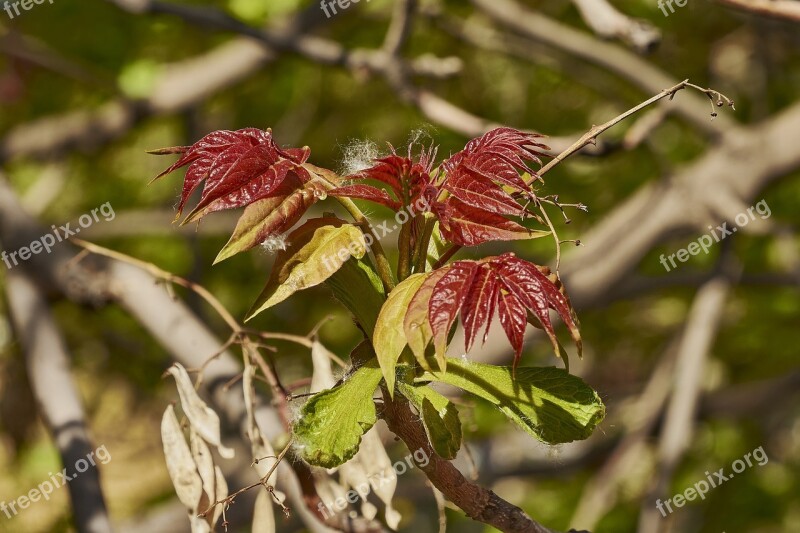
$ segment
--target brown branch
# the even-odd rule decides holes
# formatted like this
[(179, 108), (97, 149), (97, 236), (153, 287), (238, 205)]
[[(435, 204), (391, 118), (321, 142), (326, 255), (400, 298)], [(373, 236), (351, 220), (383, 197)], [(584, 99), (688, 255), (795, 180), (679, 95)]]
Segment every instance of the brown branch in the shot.
[[(188, 368), (198, 368), (204, 365), (210, 355), (220, 353), (204, 368), (204, 383), (214, 405), (227, 426), (244, 426), (246, 412), (241, 387), (225, 387), (230, 380), (241, 373), (241, 368), (229, 351), (222, 349), (223, 344), (182, 301), (176, 299), (155, 276), (139, 267), (123, 262), (96, 257), (75, 261), (76, 249), (68, 243), (62, 243), (49, 253), (33, 256), (25, 265), (41, 284), (75, 302), (95, 306), (116, 302), (179, 362)], [(4, 248), (15, 249), (28, 244), (47, 232), (21, 208), (14, 192), (0, 173), (0, 240)], [(315, 492), (311, 473), (306, 465), (298, 462), (291, 465), (283, 463), (280, 471), (295, 511), (309, 529), (317, 533), (330, 532), (317, 518), (318, 497)], [(260, 425), (269, 439), (279, 438), (285, 431), (276, 414), (268, 405), (258, 405), (258, 415), (275, 423)]]
[[(733, 217), (735, 212), (720, 213), (718, 208), (712, 208), (722, 196), (738, 198), (740, 203), (749, 205), (766, 186), (800, 167), (800, 152), (794, 149), (791, 140), (800, 135), (800, 104), (795, 104), (774, 117), (759, 124), (726, 131), (718, 144), (665, 180), (646, 184), (612, 210), (608, 216), (581, 238), (583, 245), (565, 256), (561, 266), (562, 279), (576, 308), (596, 306), (616, 298), (617, 287), (633, 274), (643, 257), (655, 247), (674, 235), (693, 232), (703, 233), (708, 224), (718, 224)], [(498, 361), (509, 353), (504, 334), (491, 329), (485, 347), (475, 355), (485, 362)], [(526, 338), (536, 334), (530, 331)], [(681, 276), (681, 272), (668, 274)]]
[(715, 0), (720, 4), (742, 11), (752, 14), (787, 21), (796, 22), (800, 22), (800, 3), (795, 0)]
[(546, 164), (538, 173), (541, 176), (568, 157), (589, 144), (593, 144), (598, 136), (620, 122), (662, 99), (667, 97), (671, 100), (677, 92), (687, 87), (695, 89), (707, 95), (712, 101), (712, 118), (717, 117), (714, 106), (720, 107), (726, 105), (733, 107), (733, 101), (714, 90), (701, 88), (691, 83), (687, 79), (667, 89), (663, 90), (654, 96), (604, 123), (598, 126), (594, 126), (569, 147)]
[(526, 533), (553, 533), (553, 531), (540, 524), (528, 516), (523, 510), (501, 498), (493, 492), (482, 487), (466, 479), (453, 464), (437, 455), (429, 442), (419, 417), (414, 415), (408, 403), (402, 396), (397, 395), (393, 400), (385, 391), (382, 415), (389, 428), (404, 441), (409, 450), (422, 450), (429, 459), (427, 465), (417, 465), (426, 475), (436, 488), (474, 520), (482, 522), (505, 532)]

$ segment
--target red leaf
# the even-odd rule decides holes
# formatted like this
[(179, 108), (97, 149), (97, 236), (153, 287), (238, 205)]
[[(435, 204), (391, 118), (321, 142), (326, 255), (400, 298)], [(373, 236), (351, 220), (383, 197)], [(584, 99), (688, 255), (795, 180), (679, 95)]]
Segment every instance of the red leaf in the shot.
[[(449, 266), (447, 272), (436, 281), (428, 303), (428, 317), (437, 354), (446, 350), (447, 336), (456, 318), (459, 314), (465, 331), (465, 349), (469, 351), (481, 326), (485, 324), (484, 341), (495, 312), (515, 352), (514, 367), (521, 356), (524, 334), (529, 312), (535, 317), (550, 337), (557, 355), (561, 353), (549, 315), (549, 308), (554, 309), (568, 327), (580, 353), (581, 341), (571, 306), (557, 278), (552, 279), (545, 274), (549, 271), (509, 254), (487, 258), (480, 261), (458, 261)], [(427, 280), (419, 289), (418, 294), (425, 294), (423, 290), (430, 284)]]
[(433, 293), (429, 301), (429, 319), (433, 335), (435, 350), (437, 354), (443, 353), (446, 347), (449, 331), (466, 299), (468, 289), (471, 285), (477, 270), (477, 263), (470, 261), (459, 261), (451, 265), (447, 273), (439, 279), (434, 288)]
[(521, 356), (524, 339), (524, 333), (527, 323), (527, 312), (523, 304), (512, 294), (501, 289), (496, 292), (497, 299), (496, 303), (497, 307), (497, 311), (501, 325), (515, 353), (514, 367)]
[(205, 180), (205, 184), (199, 203), (187, 220), (199, 218), (213, 211), (244, 206), (271, 195), (290, 175), (295, 175), (305, 182), (309, 175), (299, 167), (308, 159), (309, 149), (282, 149), (277, 146), (269, 130), (265, 131), (251, 128), (234, 131), (223, 130), (210, 133), (185, 150), (181, 158), (158, 176), (162, 176), (188, 164), (187, 170), (178, 210), (181, 214), (189, 195)]
[(399, 211), (402, 207), (400, 203), (392, 199), (386, 191), (369, 185), (349, 185), (336, 188), (327, 193), (331, 196), (335, 196), (361, 199), (371, 201), (385, 206), (395, 211)]
[(527, 229), (519, 224), (496, 213), (479, 209), (466, 204), (457, 198), (448, 198), (444, 203), (434, 204), (434, 211), (440, 219), (440, 227), (442, 235), (449, 241), (464, 246), (474, 246), (488, 241), (499, 240), (513, 240), (535, 238), (550, 234), (547, 232)]
[(348, 178), (353, 179), (361, 178), (372, 179), (388, 185), (398, 198), (402, 195), (402, 181), (408, 170), (413, 163), (411, 161), (396, 155), (393, 155), (375, 160), (375, 164), (373, 166), (363, 170)]
[(539, 163), (540, 148), (547, 148), (536, 141), (542, 136), (507, 128), (497, 128), (467, 143), (464, 149), (447, 159), (440, 168), (445, 174), (440, 180), (442, 189), (450, 193), (443, 201), (433, 206), (440, 223), (442, 234), (447, 240), (462, 246), (472, 246), (493, 240), (508, 240), (532, 238), (546, 235), (548, 232), (528, 230), (505, 216), (524, 216), (526, 212), (509, 191), (521, 193), (530, 200), (535, 198), (531, 186), (521, 178), (520, 173), (525, 172), (537, 176), (526, 164), (531, 161)]
[(484, 343), (488, 334), (488, 330), (495, 308), (495, 298), (499, 286), (493, 270), (490, 264), (484, 263), (479, 266), (471, 285), (468, 289), (461, 314), (461, 318), (465, 332), (465, 345), (466, 351), (470, 350), (478, 330), (482, 324), (486, 324), (483, 339)]
[[(392, 208), (398, 210), (404, 205), (412, 205), (425, 194), (429, 194), (432, 180), (430, 173), (430, 160), (432, 153), (423, 153), (416, 162), (410, 157), (402, 157), (393, 152), (391, 155), (376, 160), (375, 165), (347, 178), (350, 179), (371, 179), (388, 185), (395, 197), (397, 207)], [(365, 198), (374, 201), (371, 198)]]
[(509, 186), (518, 191), (529, 193), (531, 188), (519, 176), (519, 172), (527, 172), (536, 177), (536, 173), (527, 166), (526, 161), (541, 162), (538, 156), (545, 155), (540, 149), (547, 149), (545, 145), (536, 141), (543, 136), (533, 133), (526, 133), (510, 128), (496, 128), (469, 142), (462, 151), (456, 153), (443, 163), (442, 168), (450, 175), (456, 175), (469, 169), (499, 184)]
[(495, 261), (499, 276), (506, 289), (517, 297), (526, 308), (530, 310), (550, 339), (556, 353), (560, 355), (560, 349), (549, 314), (549, 308), (554, 309), (562, 319), (569, 329), (580, 351), (582, 347), (580, 337), (569, 300), (561, 290), (560, 283), (556, 283), (545, 275), (536, 265), (520, 259), (509, 253), (498, 257)]
[(461, 201), (473, 207), (498, 214), (521, 216), (524, 212), (519, 204), (499, 186), (487, 177), (468, 168), (450, 174), (444, 184), (444, 188)]

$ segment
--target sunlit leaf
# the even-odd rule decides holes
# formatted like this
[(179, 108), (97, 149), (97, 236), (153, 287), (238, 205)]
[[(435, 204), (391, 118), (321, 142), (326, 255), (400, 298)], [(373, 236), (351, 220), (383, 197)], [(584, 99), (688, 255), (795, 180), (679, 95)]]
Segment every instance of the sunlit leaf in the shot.
[(395, 378), (395, 369), (397, 361), (408, 342), (404, 328), (404, 320), (411, 300), (419, 287), (428, 275), (420, 273), (412, 275), (396, 286), (389, 295), (379, 314), (374, 332), (373, 343), (376, 353), (388, 390), (393, 394)]
[(282, 185), (288, 177), (295, 176), (305, 182), (310, 180), (309, 174), (302, 166), (310, 154), (309, 148), (293, 149), (283, 149), (276, 144), (270, 130), (260, 130), (253, 127), (234, 131), (223, 130), (210, 133), (183, 151), (179, 160), (164, 171), (157, 178), (188, 165), (177, 214), (182, 212), (191, 193), (204, 181), (204, 186), (200, 200), (185, 222), (201, 217), (211, 212), (245, 206), (268, 196)]
[(482, 338), (484, 342), (493, 317), (497, 316), (515, 352), (514, 366), (521, 355), (525, 329), (530, 316), (548, 335), (558, 356), (562, 354), (549, 314), (550, 309), (554, 309), (567, 326), (580, 354), (582, 349), (582, 343), (573, 309), (559, 280), (548, 269), (518, 258), (512, 252), (475, 261), (457, 261), (442, 270), (442, 275), (429, 277), (420, 287), (411, 304), (407, 317), (412, 316), (417, 324), (424, 316), (423, 303), (427, 301), (430, 332), (422, 328), (412, 340), (412, 349), (417, 353), (427, 345), (428, 339), (432, 336), (437, 357), (445, 353), (449, 332), (459, 314), (465, 331), (465, 349), (469, 351), (481, 327), (485, 326)]
[(310, 219), (287, 237), (288, 248), (277, 254), (270, 276), (265, 287), (248, 314), (247, 320), (267, 309), (281, 302), (296, 292), (318, 285), (326, 280), (351, 257), (362, 258), (366, 252), (363, 235), (357, 227), (332, 217)]
[(288, 231), (298, 222), (303, 215), (319, 198), (319, 190), (313, 182), (303, 185), (296, 179), (285, 181), (270, 197), (258, 200), (246, 207), (235, 228), (233, 234), (214, 260), (214, 265), (236, 254), (253, 248), (272, 236), (279, 236)]
[(418, 380), (423, 382), (436, 381), (450, 384), (489, 401), (532, 436), (548, 444), (559, 444), (587, 438), (604, 417), (605, 408), (597, 393), (579, 378), (561, 369), (551, 367), (539, 368), (517, 367), (515, 376), (512, 367), (488, 365), (462, 361), (451, 357), (448, 362), (447, 372), (427, 372)]
[(503, 241), (533, 239), (550, 235), (549, 231), (529, 229), (496, 213), (479, 209), (468, 205), (456, 198), (450, 198), (445, 204), (435, 204), (434, 210), (439, 218), (441, 234), (449, 241), (464, 246), (475, 246), (486, 242), (499, 240)]
[(373, 359), (347, 377), (342, 384), (314, 395), (303, 407), (299, 419), (293, 427), (300, 457), (312, 465), (328, 468), (339, 466), (357, 454), (362, 437), (376, 422), (376, 411), (373, 399), (373, 395), (382, 377), (377, 360)]

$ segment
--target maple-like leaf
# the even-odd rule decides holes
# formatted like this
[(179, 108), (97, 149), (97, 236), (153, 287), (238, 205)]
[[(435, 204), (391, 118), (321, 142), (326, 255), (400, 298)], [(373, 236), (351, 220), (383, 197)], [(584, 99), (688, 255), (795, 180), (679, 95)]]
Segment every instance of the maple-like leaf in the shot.
[[(429, 323), (436, 353), (441, 355), (446, 348), (448, 334), (458, 315), (465, 330), (465, 349), (470, 350), (481, 327), (485, 326), (483, 337), (484, 342), (492, 319), (496, 314), (515, 352), (514, 366), (518, 362), (522, 351), (524, 331), (529, 319), (547, 333), (557, 354), (562, 355), (549, 314), (550, 309), (554, 309), (567, 326), (580, 354), (582, 343), (575, 316), (568, 298), (557, 278), (551, 275), (548, 269), (518, 258), (512, 252), (475, 261), (456, 261), (443, 269), (443, 274), (429, 277), (419, 288), (418, 294), (427, 299)], [(414, 305), (419, 306), (421, 302), (412, 300)]]
[(528, 166), (529, 162), (541, 163), (539, 157), (547, 147), (539, 142), (541, 135), (508, 128), (497, 128), (467, 143), (465, 148), (444, 161), (436, 170), (432, 170), (435, 148), (422, 149), (419, 157), (413, 158), (411, 146), (407, 156), (399, 156), (393, 148), (390, 155), (375, 160), (374, 165), (344, 179), (349, 182), (365, 180), (381, 183), (381, 187), (363, 183), (351, 183), (332, 190), (331, 195), (362, 199), (378, 203), (398, 212), (402, 207), (422, 201), (439, 218), (441, 235), (448, 241), (463, 246), (474, 246), (488, 241), (526, 239), (544, 236), (550, 232), (529, 230), (516, 221), (506, 217), (525, 218), (528, 214), (525, 206), (519, 203), (518, 198), (527, 204), (535, 198), (530, 185), (521, 177), (524, 172), (535, 179), (539, 176)]
[(157, 154), (181, 153), (179, 160), (159, 174), (156, 179), (188, 165), (178, 208), (179, 217), (191, 193), (204, 182), (202, 194), (196, 208), (185, 218), (184, 223), (195, 220), (215, 211), (246, 206), (273, 195), (289, 177), (296, 176), (302, 183), (312, 179), (303, 166), (310, 154), (308, 147), (283, 149), (276, 144), (270, 130), (260, 130), (253, 127), (234, 131), (222, 130), (210, 133), (189, 147), (177, 147), (153, 151)]
[(355, 184), (338, 187), (328, 193), (333, 196), (344, 196), (372, 201), (386, 206), (398, 212), (402, 207), (415, 204), (421, 199), (435, 197), (436, 191), (432, 184), (431, 170), (432, 160), (435, 153), (434, 149), (424, 150), (416, 160), (411, 156), (411, 147), (409, 147), (409, 154), (405, 157), (398, 155), (393, 148), (390, 155), (375, 160), (374, 165), (348, 177), (344, 180), (373, 180), (379, 182), (388, 187), (392, 197), (382, 188), (366, 184)]
[(537, 179), (537, 174), (527, 166), (527, 161), (540, 162), (539, 156), (543, 156), (547, 146), (537, 141), (544, 136), (534, 133), (527, 133), (512, 128), (502, 127), (491, 130), (483, 135), (468, 142), (463, 150), (453, 155), (442, 164), (442, 168), (447, 174), (448, 180), (464, 172), (473, 172), (482, 175), (492, 181), (526, 194), (530, 192), (529, 185), (519, 176), (522, 171)]
[(513, 195), (517, 195), (527, 202), (535, 199), (531, 186), (522, 179), (520, 173), (526, 173), (535, 178), (539, 176), (526, 164), (530, 161), (540, 163), (541, 149), (547, 148), (537, 141), (542, 135), (523, 132), (509, 128), (497, 128), (469, 142), (463, 150), (458, 152), (441, 164), (443, 175), (441, 189), (447, 192), (442, 201), (435, 203), (433, 209), (440, 221), (440, 229), (444, 238), (459, 245), (472, 246), (493, 240), (508, 240), (540, 237), (549, 233), (541, 231), (531, 231), (505, 216), (525, 217), (526, 210)]
[(538, 238), (549, 235), (549, 231), (528, 229), (516, 222), (508, 219), (499, 214), (469, 205), (456, 198), (450, 198), (444, 202), (438, 202), (433, 205), (433, 211), (439, 217), (441, 235), (449, 241), (464, 246), (475, 246), (482, 243), (494, 240), (513, 240)]

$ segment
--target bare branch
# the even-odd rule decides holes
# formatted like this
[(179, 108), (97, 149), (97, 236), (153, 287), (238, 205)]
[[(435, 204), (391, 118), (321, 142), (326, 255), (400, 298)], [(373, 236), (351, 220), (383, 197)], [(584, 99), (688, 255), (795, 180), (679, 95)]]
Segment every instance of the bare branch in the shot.
[(584, 21), (598, 36), (609, 39), (614, 38), (624, 42), (640, 53), (650, 52), (659, 44), (661, 37), (660, 30), (647, 21), (639, 19), (633, 19), (622, 13), (605, 0), (572, 0), (573, 4), (577, 7)]
[(93, 533), (106, 533), (112, 530), (101, 487), (98, 469), (92, 460), (93, 468), (77, 473), (76, 462), (85, 461), (96, 451), (91, 442), (80, 396), (70, 373), (70, 359), (65, 342), (49, 309), (47, 301), (29, 273), (22, 266), (9, 271), (6, 286), (11, 316), (17, 336), (24, 349), (28, 376), (42, 416), (51, 434), (61, 457), (62, 464), (71, 478), (68, 485), (76, 527), (79, 531)]
[(794, 0), (715, 0), (721, 4), (742, 11), (761, 16), (793, 22), (800, 22), (800, 3)]
[[(471, 0), (475, 6), (497, 23), (532, 40), (563, 50), (573, 56), (589, 62), (618, 75), (648, 94), (656, 93), (679, 82), (671, 76), (644, 59), (617, 45), (601, 41), (592, 36), (527, 9), (513, 0)], [(722, 132), (735, 128), (735, 123), (728, 117), (722, 115), (713, 123), (709, 122), (704, 111), (708, 105), (703, 99), (695, 95), (687, 95), (674, 111), (685, 120), (701, 131), (713, 136), (718, 136)]]
[(658, 496), (664, 496), (675, 469), (690, 444), (699, 403), (706, 360), (720, 325), (731, 282), (721, 276), (710, 281), (699, 290), (690, 310), (676, 360), (672, 391), (658, 448), (659, 458), (658, 472), (651, 491), (643, 498), (639, 520), (639, 531), (655, 531), (660, 520), (659, 512), (653, 503)]

